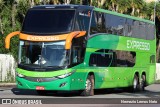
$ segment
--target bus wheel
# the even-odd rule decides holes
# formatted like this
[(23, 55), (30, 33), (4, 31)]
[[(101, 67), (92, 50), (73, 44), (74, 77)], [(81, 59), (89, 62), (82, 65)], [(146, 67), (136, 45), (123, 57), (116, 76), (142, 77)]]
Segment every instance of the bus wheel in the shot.
[(144, 91), (146, 79), (145, 75), (142, 75), (141, 77), (140, 90), (140, 91)]
[(88, 75), (88, 76), (85, 83), (85, 88), (81, 94), (81, 95), (86, 96), (93, 96), (94, 94), (94, 76), (92, 75)]
[(134, 92), (138, 91), (138, 83), (139, 85), (138, 81), (138, 77), (139, 76), (135, 75), (133, 81), (132, 92)]

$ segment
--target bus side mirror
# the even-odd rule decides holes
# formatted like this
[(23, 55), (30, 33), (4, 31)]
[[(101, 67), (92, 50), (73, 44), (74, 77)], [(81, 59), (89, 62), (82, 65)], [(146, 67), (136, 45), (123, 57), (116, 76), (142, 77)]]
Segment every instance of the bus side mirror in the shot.
[(12, 37), (17, 35), (20, 34), (20, 31), (17, 31), (13, 32), (7, 35), (5, 39), (5, 48), (8, 49), (10, 48), (10, 40)]

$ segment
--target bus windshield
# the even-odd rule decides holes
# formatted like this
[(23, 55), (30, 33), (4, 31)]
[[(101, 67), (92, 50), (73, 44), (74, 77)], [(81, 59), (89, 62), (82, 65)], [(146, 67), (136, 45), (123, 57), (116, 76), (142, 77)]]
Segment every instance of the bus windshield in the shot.
[(56, 9), (33, 9), (28, 11), (25, 19), (23, 25), (21, 33), (36, 34), (48, 35), (51, 34), (56, 34), (70, 32), (72, 29), (74, 19), (75, 11), (75, 10), (62, 10)]
[(66, 51), (64, 47), (65, 46), (65, 42), (64, 41), (56, 42), (34, 42), (24, 41), (20, 41), (19, 56), (19, 64), (30, 65), (34, 66), (49, 67), (59, 67), (66, 66), (67, 64), (67, 60), (66, 60), (67, 58)]

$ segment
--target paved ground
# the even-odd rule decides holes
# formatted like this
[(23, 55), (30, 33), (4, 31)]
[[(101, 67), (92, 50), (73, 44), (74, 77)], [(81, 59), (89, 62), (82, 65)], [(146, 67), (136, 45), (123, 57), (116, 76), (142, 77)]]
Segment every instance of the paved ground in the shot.
[[(147, 87), (146, 87), (144, 92), (140, 92), (134, 93), (127, 92), (127, 90), (119, 89), (111, 89), (95, 90), (95, 94), (94, 96), (90, 96), (86, 98), (160, 98), (160, 84), (153, 84), (151, 85)], [(37, 91), (31, 90), (20, 90), (15, 87), (0, 87), (0, 98), (67, 98), (65, 97), (70, 98), (83, 98), (83, 96), (80, 96), (78, 92), (74, 91), (76, 92), (65, 93), (61, 92), (56, 93), (52, 92), (50, 92), (45, 96), (39, 95), (35, 92)]]
[[(103, 90), (95, 90), (95, 94), (96, 95), (87, 97), (81, 96), (80, 97), (78, 92), (74, 92), (68, 93), (60, 92), (56, 93), (50, 92), (46, 95), (45, 96), (39, 95), (35, 92), (37, 91), (29, 90), (20, 90), (15, 87), (11, 86), (12, 87), (0, 87), (0, 98), (37, 98), (35, 99), (44, 98), (55, 98), (51, 100), (54, 100), (60, 98), (59, 100), (56, 100), (62, 103), (54, 104), (54, 107), (73, 107), (77, 106), (84, 107), (104, 107), (108, 106), (111, 107), (115, 106), (124, 107), (124, 106), (128, 107), (139, 107), (137, 106), (146, 107), (151, 107), (149, 106), (155, 107), (159, 107), (160, 105), (155, 104), (143, 105), (139, 104), (141, 105), (134, 104), (130, 105), (126, 104), (125, 105), (113, 103), (113, 104), (83, 104), (83, 102), (86, 102), (86, 99), (83, 98), (87, 98), (92, 99), (93, 97), (93, 102), (100, 99), (95, 99), (98, 98), (110, 98), (114, 100), (116, 98), (121, 98), (123, 99), (128, 98), (126, 99), (133, 98), (156, 98), (160, 103), (160, 84), (153, 84), (147, 87), (146, 87), (144, 92), (140, 92), (134, 93), (127, 92), (127, 90), (119, 89), (113, 89), (107, 90), (109, 89)], [(73, 99), (80, 98), (79, 101), (80, 103), (75, 105), (67, 104), (62, 104), (65, 102), (64, 99), (60, 99), (62, 98), (69, 99)], [(8, 105), (8, 107), (19, 107), (19, 105)], [(41, 107), (45, 106), (46, 107), (45, 105), (37, 106), (39, 105), (33, 105), (36, 107)], [(53, 107), (53, 105), (46, 105), (50, 107), (52, 106)], [(7, 106), (5, 105), (3, 105), (3, 107)], [(1, 104), (0, 107), (2, 106)], [(26, 106), (25, 104), (24, 106)]]

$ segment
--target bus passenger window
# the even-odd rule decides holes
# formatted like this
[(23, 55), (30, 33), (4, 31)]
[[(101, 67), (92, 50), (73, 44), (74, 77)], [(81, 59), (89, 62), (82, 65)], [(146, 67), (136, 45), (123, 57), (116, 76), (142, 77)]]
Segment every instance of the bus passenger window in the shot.
[(147, 27), (146, 32), (146, 37), (147, 35), (146, 39), (149, 40), (153, 40), (155, 37), (154, 38), (155, 34), (154, 36), (155, 32), (154, 34), (155, 30), (155, 29), (154, 25), (150, 24), (147, 24), (146, 27)]
[(126, 18), (125, 18), (118, 16), (110, 14), (106, 14), (105, 17), (106, 21), (105, 25), (106, 23), (106, 30), (108, 34), (112, 34), (116, 35), (123, 36), (125, 31), (124, 30)]
[(90, 34), (102, 33), (106, 33), (105, 24), (105, 22), (104, 13), (101, 13), (95, 12), (92, 14), (91, 27)]
[(146, 31), (146, 23), (142, 22), (139, 22), (139, 38), (144, 39), (146, 39), (146, 33), (145, 35)]
[(130, 36), (131, 37), (132, 36), (132, 32), (133, 20), (131, 19), (126, 19), (125, 26), (125, 31), (123, 32), (125, 32), (124, 36)]
[(97, 66), (97, 54), (91, 54), (89, 62), (89, 66)]
[(113, 58), (112, 54), (108, 54), (100, 53), (102, 54), (98, 53), (95, 53), (91, 54), (89, 62), (89, 66), (95, 66), (102, 67), (106, 67), (110, 66)]

